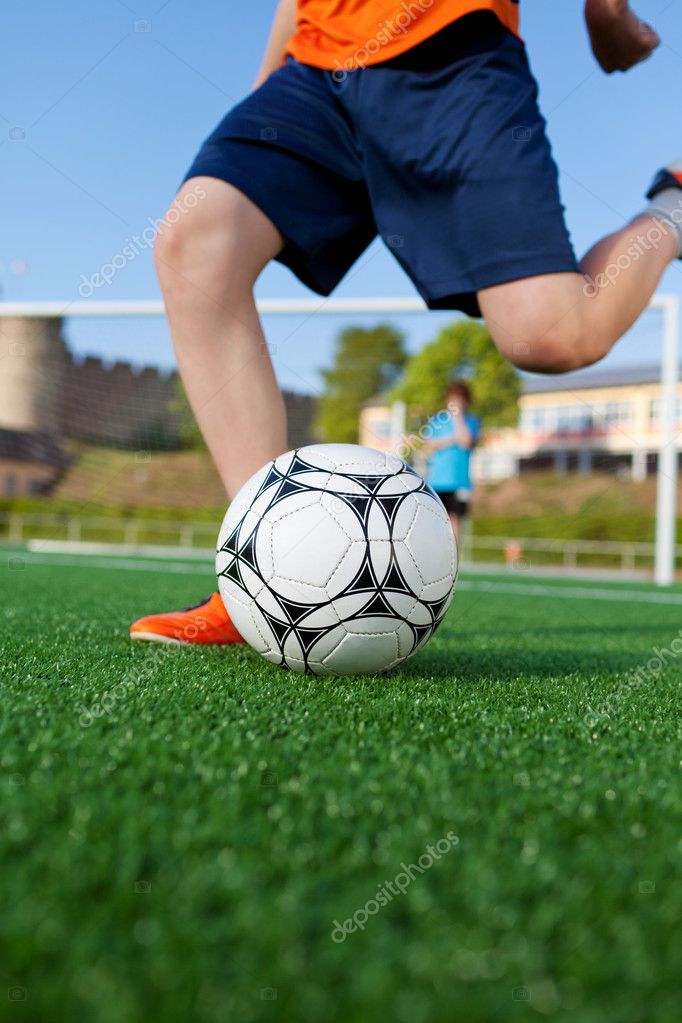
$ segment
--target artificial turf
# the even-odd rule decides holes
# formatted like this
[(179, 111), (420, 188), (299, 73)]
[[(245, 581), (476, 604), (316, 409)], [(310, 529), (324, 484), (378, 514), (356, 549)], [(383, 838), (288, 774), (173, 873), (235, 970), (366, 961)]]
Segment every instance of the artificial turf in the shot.
[[(682, 605), (568, 596), (517, 592), (528, 580), (466, 579), (442, 628), (419, 655), (390, 677), (328, 680), (284, 673), (249, 651), (131, 646), (125, 633), (132, 615), (193, 603), (211, 588), (210, 570), (173, 571), (152, 564), (128, 570), (5, 557), (0, 562), (3, 608), (1, 778), (2, 819), (1, 1006), (2, 1018), (87, 1023), (309, 1021), (424, 1023), (443, 1020), (488, 1023), (537, 1017), (574, 1023), (675, 1023), (681, 1016), (682, 809), (679, 698), (682, 656), (629, 685), (637, 670), (680, 635)], [(451, 832), (450, 848), (367, 919), (365, 928), (332, 941), (333, 926), (356, 913)], [(587, 717), (607, 703), (609, 717)]]

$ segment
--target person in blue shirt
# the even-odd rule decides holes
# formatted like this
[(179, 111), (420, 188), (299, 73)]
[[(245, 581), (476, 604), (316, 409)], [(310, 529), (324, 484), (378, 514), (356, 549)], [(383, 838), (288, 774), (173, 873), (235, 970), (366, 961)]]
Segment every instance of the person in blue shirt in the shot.
[(438, 494), (449, 514), (457, 542), (459, 543), (462, 518), (468, 516), (473, 487), (470, 471), (471, 454), (480, 437), (480, 420), (469, 411), (472, 401), (471, 388), (463, 381), (455, 381), (448, 385), (445, 395), (445, 408), (430, 418), (425, 431), (426, 436), (425, 451), (428, 457), (428, 482)]

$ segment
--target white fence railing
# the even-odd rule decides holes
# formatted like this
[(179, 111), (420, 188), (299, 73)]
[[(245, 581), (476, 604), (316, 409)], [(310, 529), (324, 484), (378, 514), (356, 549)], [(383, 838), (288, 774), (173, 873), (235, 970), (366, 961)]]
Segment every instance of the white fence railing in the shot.
[[(33, 550), (55, 550), (57, 545), (85, 553), (99, 546), (116, 553), (136, 551), (161, 557), (177, 556), (187, 553), (211, 555), (218, 531), (216, 522), (178, 521), (71, 515), (65, 513), (3, 512), (0, 516), (0, 545), (19, 547), (29, 544)], [(463, 564), (508, 564), (519, 568), (554, 567), (570, 570), (585, 568), (607, 568), (625, 573), (653, 571), (655, 560), (655, 543), (640, 542), (598, 541), (476, 535), (470, 527), (463, 536), (461, 554)], [(682, 544), (675, 547), (675, 567), (682, 571)]]
[[(656, 543), (639, 542), (601, 541), (484, 536), (469, 535), (462, 538), (462, 563), (467, 564), (501, 562), (521, 568), (546, 567), (558, 567), (568, 570), (595, 568), (608, 568), (626, 573), (643, 572), (654, 573)], [(682, 570), (682, 545), (674, 548), (675, 570)]]
[(130, 546), (154, 545), (167, 547), (213, 549), (217, 535), (217, 524), (213, 522), (195, 522), (121, 518), (100, 516), (82, 516), (57, 513), (8, 512), (0, 514), (0, 543), (21, 545), (31, 540), (60, 540), (74, 543), (90, 543), (94, 542)]

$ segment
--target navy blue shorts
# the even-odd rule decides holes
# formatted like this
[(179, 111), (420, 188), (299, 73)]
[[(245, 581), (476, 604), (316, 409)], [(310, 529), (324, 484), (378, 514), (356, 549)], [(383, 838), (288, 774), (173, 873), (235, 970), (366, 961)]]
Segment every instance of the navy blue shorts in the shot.
[(449, 491), (436, 491), (447, 512), (463, 518), (468, 516), (470, 511), (470, 504), (471, 490), (465, 491), (466, 496), (462, 498), (462, 491), (453, 490)]
[(264, 212), (286, 239), (278, 259), (314, 290), (327, 296), (374, 238), (379, 233), (431, 309), (457, 309), (480, 316), (476, 292), (508, 281), (550, 273), (578, 271), (564, 220), (553, 159), (537, 103), (537, 89), (522, 42), (487, 11), (466, 16), (398, 58), (347, 73), (322, 70), (289, 59), (261, 87), (230, 111), (203, 145), (186, 177), (209, 176), (234, 184)]

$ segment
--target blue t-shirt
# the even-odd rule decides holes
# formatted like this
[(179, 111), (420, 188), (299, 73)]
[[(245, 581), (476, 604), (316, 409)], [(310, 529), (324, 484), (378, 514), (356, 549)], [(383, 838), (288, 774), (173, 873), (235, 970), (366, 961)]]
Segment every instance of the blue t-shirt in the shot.
[[(434, 452), (428, 461), (428, 481), (434, 490), (443, 492), (463, 489), (472, 490), (472, 483), (470, 475), (471, 450), (454, 444)], [(429, 420), (430, 435), (432, 439), (438, 440), (455, 435), (456, 427), (452, 414), (445, 415), (441, 412)], [(475, 444), (480, 433), (480, 422), (476, 416), (466, 412), (465, 422)]]

